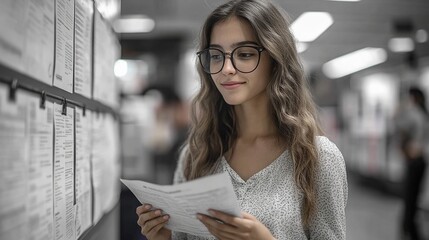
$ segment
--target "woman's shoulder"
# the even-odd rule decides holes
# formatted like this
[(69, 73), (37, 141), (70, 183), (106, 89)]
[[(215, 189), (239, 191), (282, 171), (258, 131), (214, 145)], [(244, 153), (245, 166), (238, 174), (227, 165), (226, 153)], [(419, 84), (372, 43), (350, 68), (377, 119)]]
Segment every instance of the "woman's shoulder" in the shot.
[(316, 181), (319, 186), (319, 191), (325, 191), (322, 189), (331, 189), (330, 192), (335, 193), (338, 197), (339, 195), (343, 196), (344, 203), (344, 207), (347, 201), (347, 196), (348, 190), (346, 166), (343, 156), (338, 148), (335, 143), (331, 141), (326, 137), (317, 137), (317, 143), (319, 158), (319, 170), (317, 174)]
[(326, 168), (325, 167), (333, 169), (345, 169), (345, 164), (343, 156), (337, 145), (324, 136), (317, 136), (316, 139), (316, 145), (319, 157), (319, 163), (322, 168)]
[(346, 229), (345, 208), (347, 204), (348, 194), (347, 173), (346, 175), (345, 163), (342, 155), (336, 144), (331, 141), (326, 137), (319, 136), (315, 138), (319, 156), (319, 170), (317, 171), (316, 180), (317, 211), (312, 224), (310, 227), (310, 237), (316, 239), (345, 239)]
[(324, 136), (316, 136), (316, 143), (317, 149), (319, 153), (328, 154), (335, 154), (333, 155), (341, 154), (341, 153), (336, 144), (329, 139), (328, 137)]

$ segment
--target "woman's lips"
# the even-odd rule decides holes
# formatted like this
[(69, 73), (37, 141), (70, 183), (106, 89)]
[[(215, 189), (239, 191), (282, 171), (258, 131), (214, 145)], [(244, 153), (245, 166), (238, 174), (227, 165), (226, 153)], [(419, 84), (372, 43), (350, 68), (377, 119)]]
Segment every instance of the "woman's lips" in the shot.
[(245, 83), (243, 82), (228, 82), (226, 83), (222, 83), (221, 85), (226, 89), (234, 89), (239, 87), (243, 84)]

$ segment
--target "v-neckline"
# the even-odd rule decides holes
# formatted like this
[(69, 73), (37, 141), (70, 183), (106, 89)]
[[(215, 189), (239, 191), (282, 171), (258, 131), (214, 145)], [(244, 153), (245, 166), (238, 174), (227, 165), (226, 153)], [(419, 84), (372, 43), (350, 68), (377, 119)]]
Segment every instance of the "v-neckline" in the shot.
[(225, 167), (226, 165), (227, 170), (233, 178), (235, 178), (239, 183), (246, 184), (250, 182), (254, 179), (261, 175), (265, 172), (271, 169), (278, 162), (288, 153), (288, 149), (285, 150), (285, 151), (281, 153), (278, 157), (265, 167), (260, 170), (251, 176), (246, 180), (243, 179), (230, 165), (226, 159), (225, 156), (222, 156), (222, 161), (224, 165)]

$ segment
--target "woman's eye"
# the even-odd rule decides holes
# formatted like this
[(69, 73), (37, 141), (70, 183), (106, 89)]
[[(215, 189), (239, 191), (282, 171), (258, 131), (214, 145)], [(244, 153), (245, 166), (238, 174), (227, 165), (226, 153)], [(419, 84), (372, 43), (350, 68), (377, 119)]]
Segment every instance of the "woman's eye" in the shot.
[(238, 57), (241, 58), (250, 58), (254, 56), (254, 54), (249, 52), (241, 52), (243, 53), (238, 53)]
[(220, 60), (221, 59), (221, 55), (211, 55), (211, 60)]

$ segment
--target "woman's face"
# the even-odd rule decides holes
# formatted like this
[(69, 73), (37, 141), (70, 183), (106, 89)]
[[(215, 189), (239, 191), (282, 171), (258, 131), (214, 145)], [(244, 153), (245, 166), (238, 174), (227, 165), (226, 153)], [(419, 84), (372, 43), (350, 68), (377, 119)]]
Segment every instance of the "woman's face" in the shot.
[[(271, 76), (271, 62), (270, 57), (267, 51), (261, 51), (259, 64), (253, 72), (247, 73), (243, 73), (234, 68), (230, 58), (227, 56), (222, 70), (218, 73), (211, 75), (213, 81), (227, 103), (231, 105), (238, 105), (258, 101), (266, 97), (266, 88)], [(219, 49), (226, 53), (230, 53), (239, 46), (255, 46), (262, 47), (257, 41), (256, 35), (250, 24), (245, 20), (236, 17), (232, 17), (224, 21), (222, 21), (215, 24), (212, 30), (211, 37), (210, 47)], [(234, 60), (237, 66), (237, 61), (244, 61), (241, 63), (245, 64), (246, 59), (237, 57), (241, 54), (237, 49)]]

